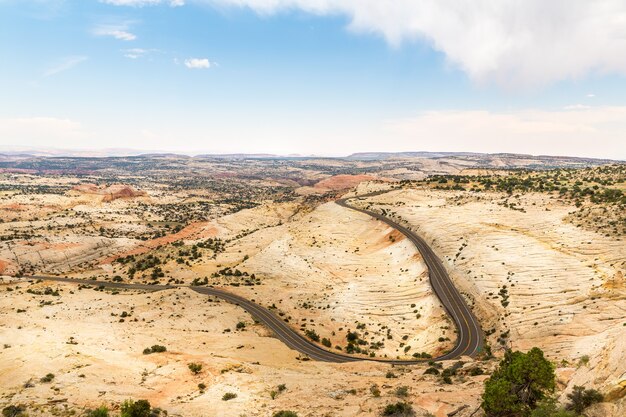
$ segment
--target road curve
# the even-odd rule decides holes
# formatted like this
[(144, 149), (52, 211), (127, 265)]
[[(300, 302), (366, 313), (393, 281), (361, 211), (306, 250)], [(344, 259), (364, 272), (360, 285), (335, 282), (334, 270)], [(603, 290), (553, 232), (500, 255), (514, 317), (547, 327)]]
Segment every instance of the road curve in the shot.
[[(398, 360), (382, 358), (369, 358), (352, 356), (329, 350), (312, 342), (291, 327), (282, 319), (268, 309), (243, 297), (221, 289), (209, 287), (137, 284), (89, 280), (83, 280), (60, 277), (42, 276), (29, 276), (22, 279), (37, 279), (110, 288), (156, 291), (179, 288), (189, 288), (201, 294), (217, 297), (241, 307), (262, 323), (272, 330), (276, 337), (292, 349), (306, 355), (314, 360), (327, 362), (340, 363), (360, 361), (372, 361), (402, 365), (422, 364), (426, 359), (408, 360)], [(347, 199), (341, 199), (335, 202), (343, 207), (359, 211), (385, 223), (403, 233), (416, 247), (421, 254), (429, 270), (430, 282), (435, 293), (455, 323), (457, 330), (457, 339), (454, 349), (443, 355), (429, 360), (437, 361), (454, 359), (463, 356), (475, 356), (482, 348), (483, 334), (478, 322), (451, 281), (441, 262), (424, 240), (405, 227), (377, 213), (349, 205)], [(374, 193), (359, 197), (375, 195)]]

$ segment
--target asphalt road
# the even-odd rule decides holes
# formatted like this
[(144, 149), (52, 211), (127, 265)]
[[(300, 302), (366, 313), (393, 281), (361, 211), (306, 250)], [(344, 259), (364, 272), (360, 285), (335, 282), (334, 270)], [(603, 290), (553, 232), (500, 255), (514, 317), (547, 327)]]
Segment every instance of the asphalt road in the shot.
[[(429, 360), (447, 360), (465, 356), (475, 356), (483, 347), (483, 335), (480, 325), (451, 281), (440, 260), (422, 238), (403, 226), (377, 213), (351, 206), (346, 198), (335, 202), (341, 206), (361, 212), (385, 223), (401, 232), (414, 244), (421, 254), (429, 270), (430, 282), (435, 293), (457, 326), (457, 340), (454, 348), (446, 354)], [(217, 297), (241, 307), (262, 323), (272, 330), (276, 337), (292, 349), (308, 356), (313, 360), (340, 363), (366, 360), (405, 365), (423, 363), (425, 359), (411, 360), (398, 360), (382, 358), (364, 358), (351, 356), (327, 349), (314, 343), (291, 327), (282, 319), (266, 308), (244, 298), (224, 290), (210, 287), (188, 287), (201, 294)], [(132, 289), (154, 291), (179, 288), (181, 286), (119, 283), (45, 276), (30, 276), (23, 279), (34, 279), (122, 289)]]

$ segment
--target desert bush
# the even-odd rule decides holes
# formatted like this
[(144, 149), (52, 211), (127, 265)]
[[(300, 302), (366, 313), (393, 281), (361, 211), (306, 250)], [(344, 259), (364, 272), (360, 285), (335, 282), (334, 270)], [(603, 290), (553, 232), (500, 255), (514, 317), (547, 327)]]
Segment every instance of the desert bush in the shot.
[(413, 408), (409, 403), (403, 402), (399, 402), (394, 404), (389, 404), (384, 408), (382, 412), (382, 416), (403, 417), (408, 417), (416, 415)]
[(320, 341), (320, 337), (314, 330), (310, 330), (310, 329), (305, 331), (306, 336), (310, 338), (312, 340), (316, 342), (318, 342)]
[(24, 415), (25, 407), (21, 405), (10, 405), (2, 409), (2, 416), (5, 417), (20, 417)]
[(202, 364), (194, 363), (190, 363), (189, 362), (188, 367), (192, 373), (196, 375), (200, 373), (202, 369)]
[(396, 396), (401, 397), (407, 397), (409, 393), (409, 387), (407, 386), (399, 386), (401, 387), (397, 387), (395, 391)]
[(150, 403), (146, 400), (140, 400), (134, 401), (130, 399), (123, 402), (120, 409), (120, 417), (151, 417), (151, 408)]
[(471, 368), (469, 372), (471, 376), (476, 376), (484, 374), (484, 373), (483, 369), (478, 367), (473, 367), (475, 368)]
[(378, 385), (372, 385), (370, 388), (370, 393), (375, 397), (380, 397), (381, 393), (381, 391)]
[(430, 367), (424, 371), (424, 374), (437, 375), (440, 373), (438, 369), (434, 367)]
[(40, 382), (44, 383), (48, 383), (52, 381), (55, 377), (55, 375), (51, 373), (48, 373), (48, 374), (41, 378), (40, 381)]
[(553, 398), (546, 398), (539, 403), (535, 409), (531, 412), (530, 417), (579, 417), (574, 412), (568, 411), (563, 409), (559, 407), (557, 401)]
[(273, 417), (298, 417), (298, 416), (295, 412), (291, 411), (288, 411), (282, 410), (273, 414)]
[(168, 349), (164, 346), (160, 345), (153, 345), (152, 347), (146, 348), (143, 350), (143, 354), (160, 353), (168, 351), (166, 350)]
[(574, 386), (573, 391), (566, 395), (570, 401), (566, 406), (566, 410), (570, 410), (575, 412), (577, 414), (581, 414), (585, 409), (591, 405), (602, 401), (603, 397), (597, 390), (593, 389), (587, 389), (583, 386)]
[(88, 411), (87, 416), (88, 417), (109, 417), (109, 411), (107, 407), (106, 406), (102, 406), (98, 408), (93, 410)]
[(198, 389), (202, 391), (204, 391), (206, 388), (206, 384), (202, 383), (199, 383), (198, 385)]
[(227, 392), (229, 393), (225, 393), (222, 398), (223, 401), (228, 401), (232, 399), (237, 398), (237, 394), (235, 393)]

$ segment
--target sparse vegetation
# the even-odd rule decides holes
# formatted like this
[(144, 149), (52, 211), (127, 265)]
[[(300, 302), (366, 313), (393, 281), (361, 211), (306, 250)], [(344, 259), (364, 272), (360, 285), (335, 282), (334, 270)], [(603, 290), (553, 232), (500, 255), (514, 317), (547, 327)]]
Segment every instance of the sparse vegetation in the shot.
[(225, 401), (229, 401), (229, 400), (237, 398), (237, 394), (236, 393), (228, 392), (222, 396), (222, 400)]
[(55, 377), (55, 375), (51, 373), (48, 373), (48, 374), (41, 378), (40, 381), (40, 382), (44, 383), (48, 383), (52, 381)]
[(583, 386), (574, 386), (572, 392), (566, 395), (569, 401), (566, 406), (566, 410), (572, 411), (578, 415), (582, 414), (585, 409), (594, 404), (602, 401), (603, 397), (597, 390), (593, 389), (587, 389)]
[(87, 413), (87, 417), (109, 417), (109, 409), (105, 406), (101, 406), (96, 409), (88, 411)]
[(146, 354), (159, 353), (166, 352), (167, 350), (168, 349), (164, 346), (160, 345), (153, 345), (152, 347), (146, 348), (143, 350), (143, 354), (148, 355)]
[(151, 414), (151, 407), (150, 403), (146, 400), (139, 400), (135, 401), (130, 399), (123, 402), (120, 408), (120, 417), (153, 417)]
[(24, 406), (20, 405), (11, 405), (4, 407), (2, 410), (2, 416), (5, 417), (20, 417), (25, 416), (24, 412), (25, 414), (26, 409)]
[(410, 417), (415, 415), (413, 408), (409, 403), (402, 402), (395, 403), (386, 405), (381, 414), (382, 416), (399, 417)]
[(189, 370), (195, 375), (199, 374), (202, 370), (203, 367), (202, 364), (191, 362), (193, 363), (189, 363), (188, 366)]
[(273, 417), (298, 417), (297, 413), (296, 413), (292, 411), (279, 411), (275, 413), (274, 412)]

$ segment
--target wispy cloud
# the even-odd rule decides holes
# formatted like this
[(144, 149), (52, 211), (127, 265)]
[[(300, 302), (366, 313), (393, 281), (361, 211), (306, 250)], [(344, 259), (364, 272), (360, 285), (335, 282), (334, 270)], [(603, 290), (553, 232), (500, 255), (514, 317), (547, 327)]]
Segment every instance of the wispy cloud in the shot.
[(132, 41), (138, 38), (136, 35), (130, 31), (131, 22), (123, 22), (115, 24), (101, 24), (96, 26), (92, 29), (92, 33), (96, 36), (112, 37), (119, 40), (128, 41)]
[(117, 6), (126, 6), (139, 7), (155, 5), (164, 4), (168, 4), (172, 7), (177, 7), (185, 5), (185, 0), (100, 0), (100, 2)]
[(575, 104), (573, 105), (568, 105), (564, 107), (564, 110), (581, 110), (590, 109), (591, 107), (591, 106), (580, 104)]
[(70, 56), (65, 58), (61, 61), (49, 67), (44, 71), (43, 76), (45, 77), (49, 77), (57, 74), (71, 69), (80, 64), (89, 58), (86, 56)]
[(131, 59), (138, 59), (143, 58), (153, 53), (162, 52), (161, 50), (150, 48), (152, 49), (136, 48), (133, 48), (129, 49), (123, 49), (122, 52), (124, 53), (124, 57)]
[(184, 65), (188, 68), (193, 69), (206, 69), (210, 68), (214, 64), (209, 61), (208, 59), (204, 58), (189, 58), (184, 61)]

